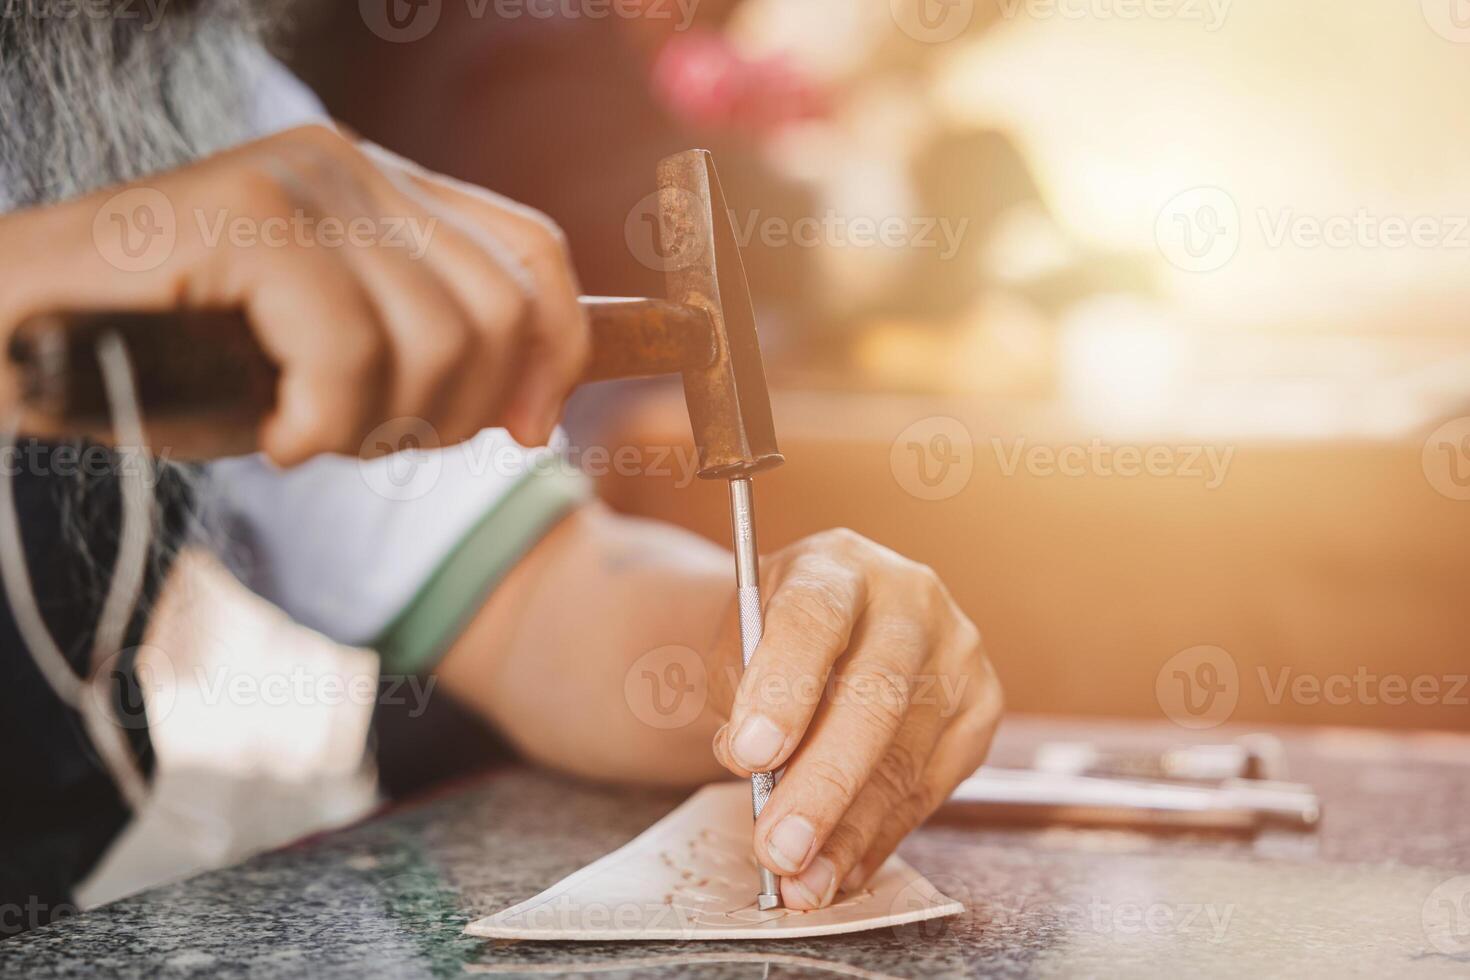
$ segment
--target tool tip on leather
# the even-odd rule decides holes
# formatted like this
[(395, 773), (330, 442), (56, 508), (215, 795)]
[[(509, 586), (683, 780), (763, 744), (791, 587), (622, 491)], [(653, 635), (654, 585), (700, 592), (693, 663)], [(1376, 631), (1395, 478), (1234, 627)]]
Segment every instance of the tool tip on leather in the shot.
[(779, 895), (762, 893), (758, 897), (758, 906), (761, 911), (772, 910), (781, 907), (782, 903)]

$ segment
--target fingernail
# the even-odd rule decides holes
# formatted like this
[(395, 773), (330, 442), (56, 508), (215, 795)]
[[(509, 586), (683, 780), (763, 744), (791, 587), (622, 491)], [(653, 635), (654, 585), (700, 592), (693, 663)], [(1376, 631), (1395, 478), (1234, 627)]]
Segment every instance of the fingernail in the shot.
[(796, 879), (797, 888), (814, 907), (824, 907), (830, 903), (835, 886), (835, 867), (828, 858), (818, 857), (809, 868)]
[(781, 871), (794, 876), (802, 867), (815, 839), (815, 828), (802, 816), (788, 816), (778, 823), (767, 839), (767, 851)]
[(862, 865), (856, 865), (849, 873), (843, 881), (842, 890), (845, 894), (855, 892), (861, 888), (865, 882), (865, 877)]
[(732, 750), (738, 763), (751, 771), (767, 771), (784, 743), (785, 735), (774, 723), (764, 716), (756, 715), (744, 722), (732, 742)]

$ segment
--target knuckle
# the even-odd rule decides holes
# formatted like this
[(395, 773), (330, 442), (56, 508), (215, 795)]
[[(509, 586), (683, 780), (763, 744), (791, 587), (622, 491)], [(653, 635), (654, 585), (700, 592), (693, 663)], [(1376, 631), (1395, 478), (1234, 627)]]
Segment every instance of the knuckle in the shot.
[(942, 614), (951, 604), (948, 592), (937, 572), (932, 567), (915, 562), (909, 562), (907, 571), (913, 595), (912, 600), (914, 606), (927, 619), (931, 619)]
[[(321, 124), (310, 124), (285, 132), (276, 162), (286, 164), (294, 181), (306, 187), (331, 188), (353, 213), (364, 213), (372, 208), (372, 189), (381, 182), (383, 174), (355, 142), (335, 129)], [(350, 215), (340, 214), (344, 219)]]
[(492, 281), (486, 280), (485, 288), (477, 290), (469, 306), (469, 315), (476, 331), (484, 337), (492, 338), (497, 341), (506, 334), (514, 330), (527, 315), (529, 304), (529, 296), (511, 276), (501, 276)]
[(247, 216), (259, 218), (285, 213), (295, 207), (297, 202), (283, 181), (278, 167), (269, 161), (245, 164), (230, 176), (231, 183), (240, 211)]
[(561, 227), (552, 219), (542, 212), (528, 209), (526, 225), (529, 237), (529, 246), (533, 256), (544, 259), (559, 260), (568, 254), (569, 248), (567, 236)]
[(954, 642), (967, 658), (974, 658), (983, 657), (983, 638), (977, 625), (964, 613), (956, 610), (953, 628)]
[(565, 232), (556, 221), (544, 213), (537, 211), (535, 215), (542, 225), (546, 233), (559, 251), (569, 251), (569, 243)]
[(981, 673), (981, 688), (970, 711), (970, 715), (973, 720), (973, 726), (982, 736), (987, 737), (1005, 711), (1005, 692), (987, 661)]
[(319, 122), (308, 122), (288, 129), (282, 132), (280, 136), (282, 140), (294, 142), (302, 142), (310, 144), (320, 144), (330, 139), (341, 139), (340, 133), (332, 127)]
[(887, 737), (891, 737), (899, 730), (906, 715), (905, 707), (897, 702), (893, 695), (876, 696), (865, 694), (857, 700), (857, 707), (861, 713), (868, 730), (881, 733)]
[(984, 759), (996, 725), (1003, 709), (1003, 697), (997, 685), (989, 684), (984, 686), (981, 692), (967, 704), (954, 721), (951, 727), (967, 757), (977, 765)]
[(862, 779), (847, 766), (829, 759), (813, 758), (806, 767), (806, 777), (822, 791), (822, 795), (841, 801), (845, 803), (853, 799), (861, 788)]
[(892, 806), (897, 805), (909, 797), (918, 779), (921, 767), (918, 755), (907, 746), (896, 744), (891, 746), (870, 777), (869, 786)]
[(936, 674), (945, 681), (933, 689), (933, 703), (943, 721), (964, 731), (967, 737), (972, 738), (981, 734), (982, 728), (969, 722), (972, 717), (983, 718), (990, 715), (989, 707), (991, 691), (997, 687), (983, 658), (970, 658), (958, 663), (941, 664), (936, 667)]
[(910, 693), (907, 675), (902, 672), (882, 667), (873, 667), (852, 675), (846, 682), (850, 702), (860, 709), (872, 728), (890, 735), (898, 730), (907, 714)]
[(900, 681), (907, 681), (906, 666), (922, 662), (934, 643), (934, 630), (927, 619), (914, 615), (912, 610), (906, 608), (903, 612), (871, 617), (864, 630), (876, 640), (875, 648), (882, 658), (875, 661), (875, 668), (897, 674)]
[(913, 566), (915, 578), (926, 591), (943, 596), (946, 592), (946, 588), (938, 572), (929, 565), (915, 562)]
[(514, 325), (524, 320), (529, 312), (533, 294), (531, 286), (524, 278), (507, 273), (499, 281), (496, 288), (491, 291), (491, 302), (492, 310), (498, 321), (505, 324)]
[(941, 787), (929, 781), (919, 781), (905, 798), (895, 806), (894, 811), (898, 820), (906, 827), (914, 827), (924, 822), (931, 814), (935, 812), (949, 795), (949, 789)]
[(847, 640), (850, 622), (847, 600), (838, 587), (825, 578), (804, 576), (780, 592), (772, 604), (771, 615), (789, 629), (793, 629), (820, 643), (834, 647), (843, 645)]
[(303, 448), (296, 432), (281, 426), (275, 426), (262, 433), (260, 450), (271, 460), (279, 466), (287, 467), (295, 465), (303, 457)]
[(839, 527), (821, 531), (808, 540), (821, 551), (850, 552), (860, 550), (870, 543), (867, 539), (850, 528)]
[(344, 406), (333, 407), (318, 401), (297, 410), (292, 441), (299, 447), (303, 447), (312, 452), (337, 449), (348, 450), (346, 432), (352, 423), (351, 414)]
[(337, 157), (344, 155), (356, 155), (360, 152), (354, 143), (335, 128), (321, 123), (308, 123), (286, 131), (281, 135), (288, 145), (301, 147), (315, 152)]

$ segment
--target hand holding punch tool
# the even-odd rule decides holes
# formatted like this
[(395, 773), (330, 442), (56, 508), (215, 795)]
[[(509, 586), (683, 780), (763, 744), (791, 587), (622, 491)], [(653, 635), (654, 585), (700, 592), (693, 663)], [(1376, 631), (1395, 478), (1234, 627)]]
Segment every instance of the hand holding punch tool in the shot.
[[(591, 325), (592, 352), (581, 383), (670, 374), (681, 374), (702, 478), (730, 480), (742, 648), (746, 666), (761, 638), (762, 628), (751, 477), (781, 464), (751, 301), (736, 237), (709, 152), (692, 150), (664, 159), (657, 168), (660, 256), (665, 274), (667, 299), (584, 297), (581, 302)], [(122, 338), (133, 360), (140, 405), (149, 425), (184, 417), (212, 435), (207, 451), (217, 454), (252, 450), (259, 422), (272, 410), (277, 369), (258, 346), (243, 313), (233, 310), (198, 310), (161, 313), (48, 313), (26, 321), (13, 333), (8, 354), (18, 371), (29, 422), (43, 432), (106, 438), (111, 429), (96, 354), (97, 341), (108, 334)], [(758, 903), (763, 910), (780, 906), (779, 880), (763, 868)], [(752, 777), (753, 809), (758, 818), (777, 776), (760, 772)], [(172, 448), (186, 453), (192, 448), (181, 438)]]

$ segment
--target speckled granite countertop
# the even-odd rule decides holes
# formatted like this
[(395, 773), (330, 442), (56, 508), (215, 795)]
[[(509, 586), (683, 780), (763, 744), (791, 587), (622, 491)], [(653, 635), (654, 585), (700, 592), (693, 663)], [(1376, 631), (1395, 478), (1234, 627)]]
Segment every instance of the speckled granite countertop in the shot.
[[(1294, 778), (1315, 783), (1324, 799), (1325, 821), (1315, 834), (1268, 832), (1252, 838), (1153, 836), (1114, 830), (984, 828), (939, 822), (920, 830), (902, 849), (908, 860), (969, 909), (962, 918), (847, 937), (760, 943), (495, 944), (462, 936), (465, 922), (525, 898), (626, 841), (677, 804), (679, 796), (584, 786), (526, 770), (508, 770), (350, 828), (171, 886), (163, 887), (0, 943), (0, 977), (444, 977), (464, 974), (735, 977), (1138, 976), (1466, 976), (1470, 966), (1470, 737), (1307, 731), (1284, 735)], [(1177, 728), (1014, 718), (1003, 731), (995, 761), (1016, 765), (1043, 739), (1095, 739), (1109, 745), (1161, 747), (1183, 741)], [(1450, 943), (1425, 925), (1448, 916), (1463, 934)]]

